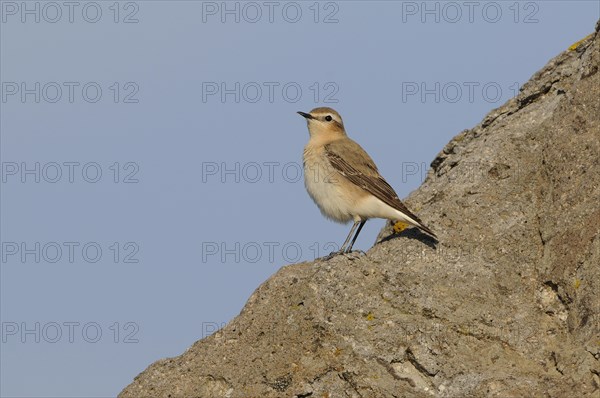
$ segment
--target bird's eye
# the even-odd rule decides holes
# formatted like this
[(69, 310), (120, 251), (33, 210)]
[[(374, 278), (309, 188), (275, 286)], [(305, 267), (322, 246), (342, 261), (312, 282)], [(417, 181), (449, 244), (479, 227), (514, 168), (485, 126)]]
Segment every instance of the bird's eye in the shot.
[(325, 118), (325, 120), (329, 122), (330, 121), (332, 121), (332, 117), (329, 115), (328, 114)]

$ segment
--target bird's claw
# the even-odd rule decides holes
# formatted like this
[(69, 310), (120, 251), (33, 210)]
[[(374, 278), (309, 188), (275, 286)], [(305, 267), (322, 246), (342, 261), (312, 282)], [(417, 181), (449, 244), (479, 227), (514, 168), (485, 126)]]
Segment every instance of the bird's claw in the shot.
[(338, 255), (343, 254), (345, 254), (341, 251), (333, 251), (328, 255), (323, 257), (323, 260), (326, 261), (327, 261)]
[(335, 257), (335, 256), (342, 255), (347, 258), (352, 259), (354, 259), (361, 256), (362, 255), (366, 255), (365, 251), (359, 250), (350, 250), (352, 251), (344, 250), (340, 250), (338, 251), (334, 251), (332, 252), (328, 255), (323, 257), (323, 261), (327, 261)]
[(349, 251), (344, 252), (344, 256), (350, 259), (354, 259), (361, 256), (362, 255), (366, 255), (366, 253), (364, 251), (360, 250), (353, 250)]

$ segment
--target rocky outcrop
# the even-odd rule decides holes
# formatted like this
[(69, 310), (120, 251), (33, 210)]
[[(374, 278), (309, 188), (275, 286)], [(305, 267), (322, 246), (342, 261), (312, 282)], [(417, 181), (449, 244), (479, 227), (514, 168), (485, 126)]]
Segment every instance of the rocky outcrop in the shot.
[(364, 255), (341, 256), (283, 267), (255, 291), (240, 314), (223, 329), (191, 346), (183, 355), (153, 363), (120, 394), (121, 398), (158, 397), (531, 397), (600, 396), (600, 109), (599, 36), (597, 32), (553, 59), (524, 86), (518, 96), (486, 116), (479, 125), (456, 136), (435, 159), (425, 182), (406, 201), (439, 236), (439, 244), (412, 229), (390, 237), (389, 226), (380, 235), (380, 241)]

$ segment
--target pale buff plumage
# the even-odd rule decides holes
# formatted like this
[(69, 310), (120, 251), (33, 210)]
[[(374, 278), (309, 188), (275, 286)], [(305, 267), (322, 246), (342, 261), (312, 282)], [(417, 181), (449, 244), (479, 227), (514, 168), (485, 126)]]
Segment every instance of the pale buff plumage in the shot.
[[(306, 118), (310, 135), (310, 139), (304, 150), (304, 171), (306, 188), (310, 196), (325, 216), (335, 221), (344, 223), (350, 221), (355, 222), (340, 252), (350, 251), (364, 223), (370, 218), (381, 218), (399, 221), (415, 226), (434, 237), (434, 233), (422, 223), (420, 219), (406, 208), (393, 189), (379, 173), (375, 164), (369, 155), (354, 141), (347, 137), (341, 116), (331, 108), (314, 108), (310, 113), (297, 112)], [(350, 245), (346, 248), (354, 231), (358, 227)]]

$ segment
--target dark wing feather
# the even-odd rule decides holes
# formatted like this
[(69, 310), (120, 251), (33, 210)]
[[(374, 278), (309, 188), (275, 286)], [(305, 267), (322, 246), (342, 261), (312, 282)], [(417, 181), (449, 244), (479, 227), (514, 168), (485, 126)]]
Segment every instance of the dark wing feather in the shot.
[[(426, 232), (434, 236), (436, 236), (431, 230), (424, 226), (421, 220), (415, 215), (402, 203), (393, 189), (383, 178), (379, 173), (377, 168), (370, 156), (356, 143), (349, 139), (342, 143), (338, 141), (325, 145), (325, 152), (331, 165), (342, 175), (354, 184), (362, 188), (393, 208), (400, 211), (419, 223), (421, 228)], [(344, 158), (339, 154), (344, 153)]]

